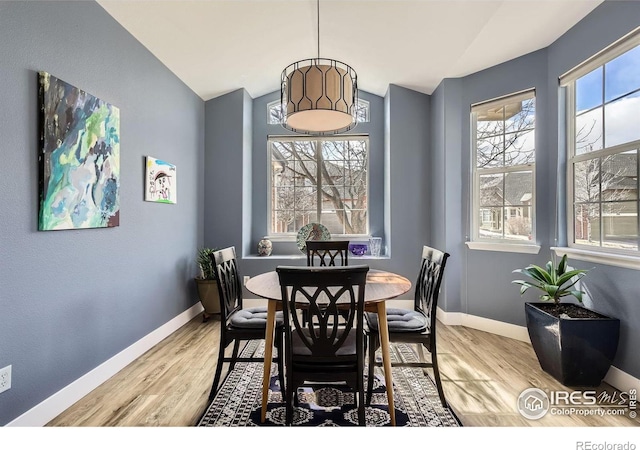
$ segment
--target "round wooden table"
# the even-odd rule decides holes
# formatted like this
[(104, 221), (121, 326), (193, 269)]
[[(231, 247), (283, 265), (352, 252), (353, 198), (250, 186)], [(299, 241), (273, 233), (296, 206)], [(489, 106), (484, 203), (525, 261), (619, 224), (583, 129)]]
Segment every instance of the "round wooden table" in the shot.
[[(367, 275), (367, 281), (365, 291), (365, 310), (378, 313), (380, 345), (383, 363), (391, 424), (395, 426), (395, 414), (393, 394), (393, 386), (390, 355), (389, 350), (389, 338), (386, 317), (386, 300), (395, 298), (409, 291), (412, 283), (406, 278), (397, 274), (380, 270), (370, 269)], [(268, 300), (267, 326), (265, 337), (265, 346), (262, 401), (261, 422), (265, 422), (268, 400), (268, 395), (273, 347), (276, 311), (281, 300), (281, 289), (277, 272), (272, 271), (250, 278), (245, 285), (248, 291), (260, 297)]]

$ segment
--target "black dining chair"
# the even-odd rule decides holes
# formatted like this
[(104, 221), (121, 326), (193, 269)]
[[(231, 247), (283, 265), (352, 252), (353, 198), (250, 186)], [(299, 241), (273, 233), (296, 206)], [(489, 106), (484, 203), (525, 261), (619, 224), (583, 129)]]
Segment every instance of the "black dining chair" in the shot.
[(348, 266), (349, 241), (340, 240), (342, 241), (318, 241), (310, 240), (305, 242), (306, 248), (307, 266)]
[[(292, 424), (294, 403), (298, 402), (296, 390), (306, 382), (344, 382), (355, 392), (354, 399), (357, 406), (359, 425), (365, 426), (365, 396), (363, 379), (365, 354), (364, 308), (366, 278), (369, 266), (359, 265), (347, 267), (295, 267), (281, 266), (277, 267), (283, 302), (286, 381), (285, 386), (286, 424)], [(309, 312), (309, 320), (303, 324), (299, 313), (301, 308)], [(343, 311), (347, 312), (346, 320), (338, 322), (338, 316)]]
[[(260, 340), (265, 339), (266, 327), (267, 307), (243, 308), (242, 284), (236, 257), (235, 247), (229, 247), (212, 253), (212, 258), (218, 283), (221, 311), (220, 341), (216, 371), (209, 396), (209, 400), (213, 399), (217, 391), (224, 363), (229, 363), (229, 373), (234, 367), (236, 362), (264, 362), (264, 358), (253, 354), (249, 356), (239, 356), (239, 346), (241, 341)], [(277, 361), (281, 391), (284, 392), (284, 371), (282, 354), (283, 330), (282, 313), (276, 313), (275, 346), (277, 350), (277, 355), (275, 359)], [(225, 350), (232, 343), (234, 344), (231, 357), (225, 356)]]
[[(306, 248), (307, 266), (348, 266), (349, 241), (342, 240), (338, 241), (329, 240), (327, 241), (309, 240), (305, 242)], [(306, 312), (302, 310), (302, 315), (303, 325), (308, 320)]]
[[(420, 362), (410, 362), (400, 361), (392, 362), (392, 366), (432, 368), (437, 389), (443, 406), (447, 406), (438, 367), (436, 339), (436, 312), (439, 293), (445, 267), (449, 254), (427, 246), (423, 246), (421, 264), (415, 288), (414, 309), (387, 308), (386, 315), (390, 342), (417, 344)], [(378, 317), (376, 313), (365, 313), (368, 326), (368, 338), (369, 358), (367, 396), (367, 405), (371, 402), (375, 366), (382, 366), (381, 362), (376, 359), (375, 354), (380, 345), (378, 330)], [(431, 362), (425, 362), (423, 347), (427, 349), (431, 356)]]

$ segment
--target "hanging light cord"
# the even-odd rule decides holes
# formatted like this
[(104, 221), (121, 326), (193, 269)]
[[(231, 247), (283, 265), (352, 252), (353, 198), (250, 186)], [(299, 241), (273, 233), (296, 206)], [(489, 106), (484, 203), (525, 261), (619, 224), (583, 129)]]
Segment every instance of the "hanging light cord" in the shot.
[(320, 58), (320, 26), (319, 13), (320, 15), (319, 8), (319, 0), (317, 0), (317, 53), (318, 61)]

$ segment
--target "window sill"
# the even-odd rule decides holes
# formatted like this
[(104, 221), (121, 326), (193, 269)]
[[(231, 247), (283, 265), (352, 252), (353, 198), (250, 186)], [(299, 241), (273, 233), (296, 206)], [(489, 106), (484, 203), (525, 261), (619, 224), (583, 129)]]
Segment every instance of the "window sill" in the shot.
[(540, 249), (540, 245), (530, 244), (518, 244), (490, 242), (476, 242), (469, 241), (465, 243), (469, 249), (478, 250), (518, 253), (534, 254), (538, 254)]
[(555, 252), (557, 256), (561, 256), (567, 254), (569, 258), (584, 261), (608, 265), (636, 270), (640, 270), (640, 257), (616, 254), (570, 247), (551, 247), (551, 250)]
[[(279, 260), (306, 260), (306, 255), (300, 254), (274, 254), (267, 256), (260, 256), (256, 254), (249, 255), (243, 256), (243, 259), (256, 259)], [(369, 255), (357, 256), (349, 254), (348, 259), (350, 263), (354, 263), (355, 261), (366, 260), (386, 260), (390, 259), (390, 256), (381, 255), (377, 257)]]

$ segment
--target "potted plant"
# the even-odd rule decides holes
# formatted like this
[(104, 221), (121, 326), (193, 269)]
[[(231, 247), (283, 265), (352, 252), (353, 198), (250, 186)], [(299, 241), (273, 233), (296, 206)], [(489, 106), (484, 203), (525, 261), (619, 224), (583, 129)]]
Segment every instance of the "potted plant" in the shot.
[[(540, 297), (541, 302), (525, 302), (526, 323), (532, 345), (542, 369), (566, 386), (585, 387), (595, 387), (600, 385), (610, 367), (617, 350), (620, 324), (619, 319), (609, 317), (581, 305), (583, 292), (576, 288), (576, 283), (586, 275), (588, 271), (579, 269), (569, 269), (566, 254), (557, 264), (555, 256), (547, 263), (545, 268), (534, 265), (512, 271), (529, 277), (530, 281), (514, 280), (513, 283), (521, 285), (521, 296), (530, 288), (539, 289), (542, 293)], [(579, 303), (562, 301), (573, 296)]]
[(220, 304), (218, 288), (215, 272), (215, 268), (212, 259), (212, 254), (217, 250), (214, 248), (203, 247), (198, 250), (197, 257), (197, 263), (199, 267), (200, 273), (195, 279), (199, 299), (204, 309), (203, 314), (203, 322), (206, 322), (211, 315), (220, 313)]

